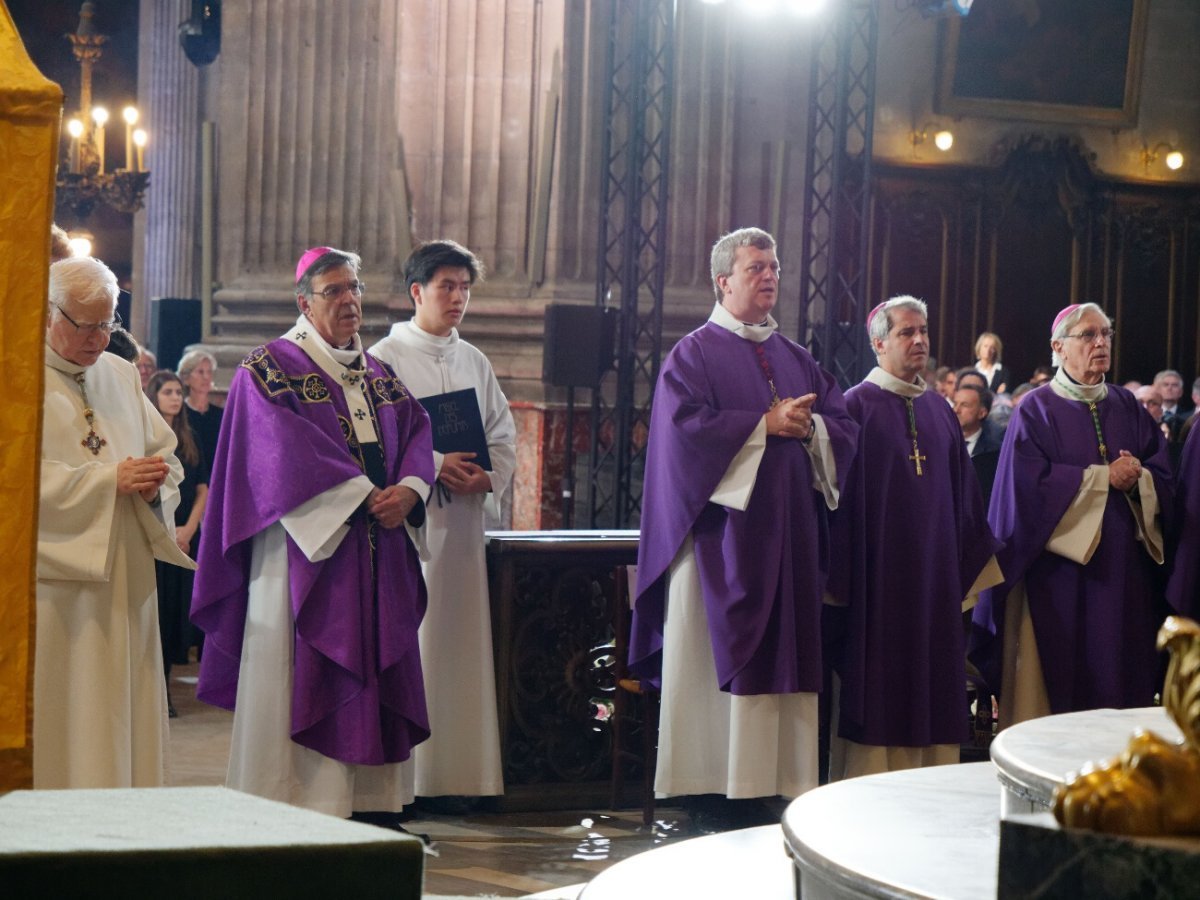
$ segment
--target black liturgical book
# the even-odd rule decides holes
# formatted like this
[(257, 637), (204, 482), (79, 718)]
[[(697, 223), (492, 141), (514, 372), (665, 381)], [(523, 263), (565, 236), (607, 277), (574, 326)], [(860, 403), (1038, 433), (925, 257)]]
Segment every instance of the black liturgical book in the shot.
[(491, 464), (486, 435), (475, 389), (469, 388), (421, 398), (420, 402), (429, 414), (432, 426), (433, 448), (440, 453), (465, 452), (476, 454), (472, 462), (491, 472)]

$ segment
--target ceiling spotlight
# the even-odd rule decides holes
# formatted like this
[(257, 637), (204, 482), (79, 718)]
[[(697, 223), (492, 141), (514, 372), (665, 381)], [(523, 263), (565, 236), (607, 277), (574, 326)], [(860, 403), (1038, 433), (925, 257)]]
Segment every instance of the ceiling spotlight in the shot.
[(951, 131), (942, 129), (935, 133), (934, 138), (934, 145), (941, 151), (946, 152), (952, 148), (954, 141), (954, 136)]
[(939, 126), (934, 122), (930, 121), (922, 125), (920, 129), (915, 129), (909, 133), (908, 139), (913, 149), (913, 158), (917, 157), (917, 147), (927, 141), (932, 133), (933, 142), (937, 149), (943, 152), (950, 150), (954, 142), (954, 136), (952, 132)]

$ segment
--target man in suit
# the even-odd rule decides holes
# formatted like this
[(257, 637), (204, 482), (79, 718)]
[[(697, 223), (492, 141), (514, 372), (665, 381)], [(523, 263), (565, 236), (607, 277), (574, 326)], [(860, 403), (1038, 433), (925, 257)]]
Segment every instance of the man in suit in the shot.
[(983, 493), (985, 506), (989, 503), (998, 460), (1003, 438), (1003, 430), (989, 419), (992, 402), (991, 392), (973, 383), (966, 383), (959, 386), (954, 396), (954, 409), (963, 433), (964, 438)]

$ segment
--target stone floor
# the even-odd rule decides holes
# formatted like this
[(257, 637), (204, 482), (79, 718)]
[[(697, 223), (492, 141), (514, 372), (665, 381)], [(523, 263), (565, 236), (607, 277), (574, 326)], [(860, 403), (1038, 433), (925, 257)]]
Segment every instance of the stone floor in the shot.
[[(662, 844), (692, 835), (686, 814), (674, 808), (661, 809), (662, 817), (649, 829), (642, 827), (640, 811), (592, 809), (558, 812), (472, 814), (465, 817), (423, 816), (405, 825), (410, 831), (428, 834), (433, 843), (426, 861), (425, 896), (519, 897), (536, 893), (545, 900), (573, 900), (587, 880), (613, 863)], [(168, 782), (172, 786), (224, 784), (233, 715), (195, 700), (196, 665), (174, 668), (171, 692), (180, 717), (170, 720), (171, 737)]]

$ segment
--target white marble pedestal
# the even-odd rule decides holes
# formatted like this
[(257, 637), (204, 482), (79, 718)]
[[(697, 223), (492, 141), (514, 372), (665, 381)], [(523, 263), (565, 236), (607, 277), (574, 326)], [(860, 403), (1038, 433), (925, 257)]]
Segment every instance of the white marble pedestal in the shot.
[(1150, 730), (1169, 741), (1182, 740), (1182, 734), (1161, 707), (1122, 710), (1106, 709), (1064, 714), (1030, 720), (1010, 727), (1001, 732), (991, 744), (990, 755), (1002, 786), (1001, 817), (1007, 819), (1016, 814), (1043, 812), (1050, 809), (1054, 788), (1063, 782), (1069, 773), (1076, 772), (1087, 762), (1109, 759), (1120, 753), (1135, 730), (1139, 728)]
[(999, 785), (991, 763), (973, 763), (902, 771), (845, 780), (810, 791), (790, 804), (783, 819), (784, 836), (795, 863), (797, 894), (807, 900), (847, 898), (945, 897), (964, 898), (996, 896), (999, 836)]

